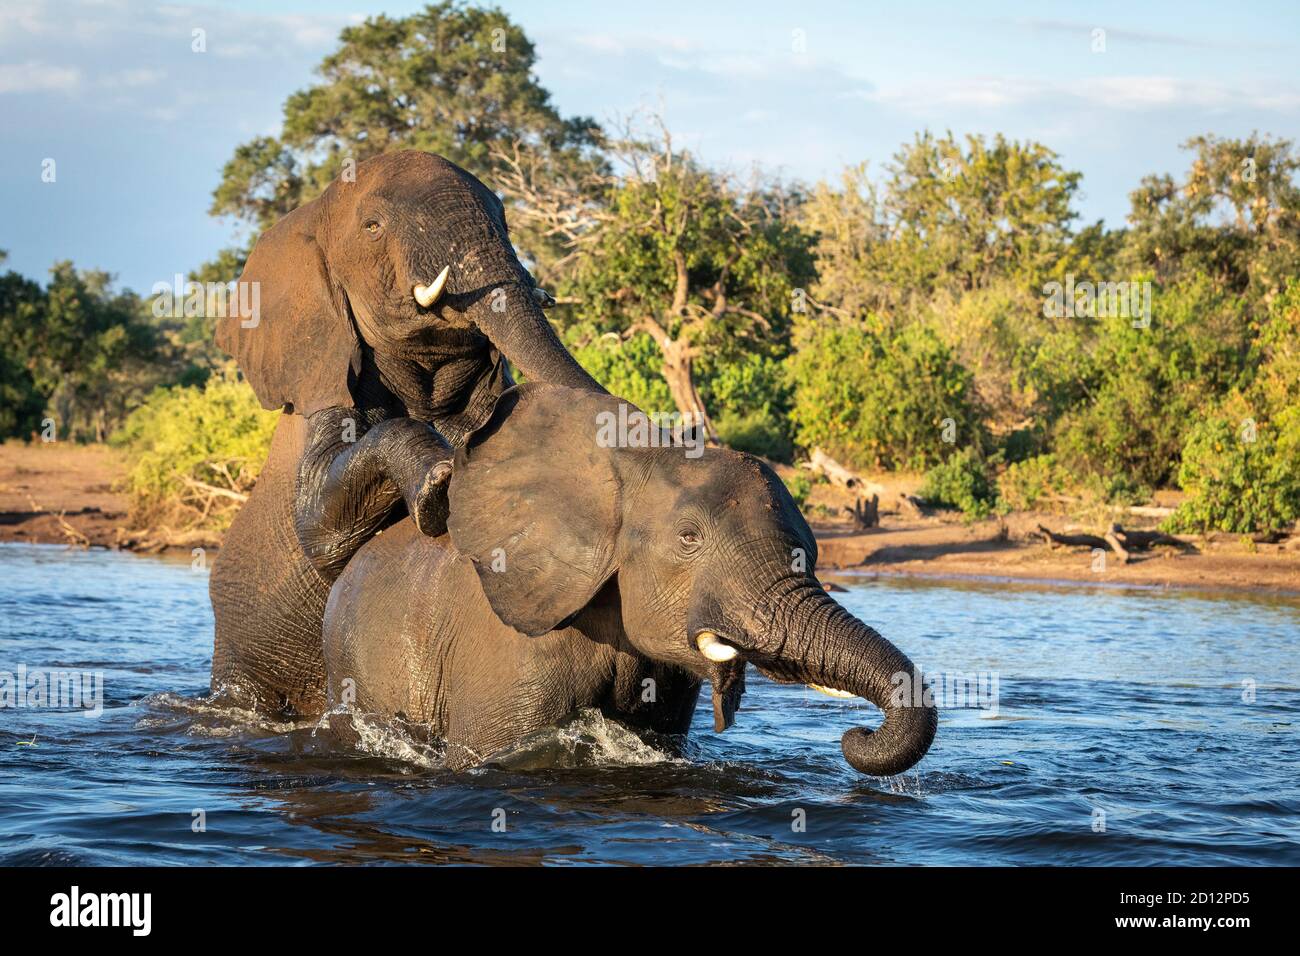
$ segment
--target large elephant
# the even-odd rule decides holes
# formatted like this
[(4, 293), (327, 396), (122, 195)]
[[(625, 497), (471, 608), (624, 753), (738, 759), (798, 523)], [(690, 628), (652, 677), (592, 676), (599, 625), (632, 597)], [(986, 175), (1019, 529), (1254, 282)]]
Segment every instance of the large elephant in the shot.
[(471, 174), (437, 155), (406, 150), (371, 158), (277, 223), (256, 242), (240, 280), (239, 310), (218, 320), (217, 342), (235, 357), (264, 408), (284, 410), (256, 488), (226, 535), (209, 584), (216, 622), (212, 686), (257, 709), (302, 714), (319, 713), (325, 698), (320, 626), (330, 584), (360, 543), (409, 512), (420, 532), (437, 535), (445, 529), (446, 487), (453, 447), (486, 420), (498, 396), (513, 384), (503, 355), (530, 378), (585, 389), (601, 390), (564, 349), (541, 309), (548, 302), (510, 246), (501, 200)]
[(715, 729), (728, 727), (743, 689), (747, 662), (777, 681), (804, 683), (865, 698), (884, 710), (885, 720), (877, 730), (851, 729), (842, 738), (844, 757), (863, 774), (898, 774), (922, 759), (935, 735), (937, 716), (912, 663), (898, 649), (835, 602), (815, 579), (816, 542), (781, 480), (757, 458), (724, 449), (668, 447), (661, 441), (609, 441), (608, 425), (630, 413), (612, 396), (530, 383), (505, 392), (488, 422), (458, 450), (450, 487), (449, 533), (432, 539), (403, 521), (361, 547), (332, 587), (323, 630), (330, 701), (424, 725), (446, 741), (452, 767), (469, 766), (584, 707), (596, 707), (629, 726), (685, 735), (703, 679), (712, 683)]

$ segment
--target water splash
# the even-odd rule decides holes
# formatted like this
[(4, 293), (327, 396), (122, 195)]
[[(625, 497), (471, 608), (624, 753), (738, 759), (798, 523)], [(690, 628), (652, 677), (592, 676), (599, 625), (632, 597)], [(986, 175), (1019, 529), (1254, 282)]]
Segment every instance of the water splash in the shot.
[(607, 719), (597, 708), (584, 708), (560, 726), (550, 727), (537, 731), (507, 750), (492, 757), (490, 762), (516, 769), (551, 769), (668, 764), (684, 762), (678, 756), (658, 748), (621, 723)]
[(407, 767), (428, 770), (440, 770), (446, 768), (446, 747), (444, 742), (433, 734), (431, 726), (362, 712), (349, 705), (338, 705), (324, 713), (312, 728), (312, 738), (326, 737), (359, 753), (396, 762)]
[(137, 705), (148, 712), (134, 723), (137, 729), (162, 729), (178, 724), (184, 725), (184, 732), (190, 736), (227, 737), (246, 735), (279, 735), (313, 727), (313, 722), (308, 720), (288, 721), (275, 719), (232, 703), (228, 695), (219, 691), (213, 694), (196, 697), (190, 697), (171, 692), (158, 692), (142, 698)]

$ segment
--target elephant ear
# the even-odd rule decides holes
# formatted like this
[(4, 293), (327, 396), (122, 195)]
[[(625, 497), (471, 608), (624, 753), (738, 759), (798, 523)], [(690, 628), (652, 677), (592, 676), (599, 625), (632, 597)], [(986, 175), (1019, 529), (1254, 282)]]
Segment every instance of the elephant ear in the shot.
[(325, 407), (353, 405), (349, 378), (360, 372), (360, 344), (341, 290), (334, 289), (316, 235), (324, 197), (303, 205), (284, 217), (258, 239), (241, 275), (235, 301), (239, 306), (217, 321), (216, 343), (234, 357), (264, 408), (289, 410), (307, 416)]
[(472, 561), (488, 601), (501, 621), (526, 635), (538, 636), (559, 627), (585, 607), (615, 571), (616, 539), (621, 521), (621, 495), (612, 448), (600, 447), (596, 439), (600, 412), (616, 412), (618, 400), (612, 396), (529, 382), (502, 393), (489, 420), (457, 452), (451, 481), (448, 529), (455, 547)]

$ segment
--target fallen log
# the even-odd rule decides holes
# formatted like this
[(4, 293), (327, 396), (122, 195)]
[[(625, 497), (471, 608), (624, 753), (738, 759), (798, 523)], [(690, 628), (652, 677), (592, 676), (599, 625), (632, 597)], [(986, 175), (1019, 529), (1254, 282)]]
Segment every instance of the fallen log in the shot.
[(1158, 518), (1163, 518), (1167, 517), (1173, 513), (1175, 509), (1171, 507), (1157, 506), (1131, 506), (1128, 510), (1130, 514), (1141, 517)]
[(1088, 534), (1058, 534), (1053, 532), (1040, 523), (1037, 527), (1040, 532), (1048, 538), (1051, 543), (1064, 546), (1098, 548), (1107, 549), (1111, 546), (1107, 540), (1099, 536)]
[(812, 448), (808, 461), (800, 465), (815, 475), (823, 476), (832, 483), (850, 490), (860, 490), (866, 493), (882, 494), (885, 490), (881, 485), (867, 480), (856, 474), (836, 461), (819, 448)]
[(920, 499), (914, 496), (903, 493), (899, 494), (899, 505), (901, 511), (914, 517), (923, 517), (926, 513), (925, 509)]
[(1126, 548), (1133, 550), (1148, 550), (1154, 546), (1159, 545), (1175, 547), (1184, 550), (1193, 549), (1191, 545), (1173, 536), (1160, 531), (1125, 530), (1118, 524), (1113, 524), (1111, 529), (1112, 533), (1122, 540)]
[(239, 503), (244, 503), (248, 501), (249, 495), (229, 489), (218, 487), (181, 474), (180, 478), (185, 485), (210, 497), (223, 497)]

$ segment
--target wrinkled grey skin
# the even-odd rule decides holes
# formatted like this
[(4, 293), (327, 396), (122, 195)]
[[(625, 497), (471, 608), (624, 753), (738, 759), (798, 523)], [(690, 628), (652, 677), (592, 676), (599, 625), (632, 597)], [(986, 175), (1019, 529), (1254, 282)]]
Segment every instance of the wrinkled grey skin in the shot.
[[(403, 521), (362, 547), (333, 586), (326, 614), (324, 640), (330, 700), (423, 725), (446, 740), (452, 767), (470, 766), (587, 706), (630, 726), (685, 735), (703, 679), (712, 682), (716, 730), (729, 726), (741, 693), (746, 662), (778, 681), (813, 683), (849, 691), (883, 708), (887, 718), (878, 730), (850, 729), (842, 739), (849, 764), (873, 776), (900, 773), (922, 758), (934, 737), (937, 717), (932, 704), (890, 695), (921, 685), (915, 667), (897, 648), (839, 606), (815, 579), (816, 542), (782, 482), (756, 458), (716, 447), (693, 459), (680, 448), (603, 448), (597, 440), (597, 414), (619, 408), (611, 396), (529, 383), (503, 395), (492, 418), (457, 453), (450, 489), (449, 533), (432, 539)], [(741, 652), (734, 660), (716, 664), (702, 655), (696, 639), (707, 631)]]
[[(468, 172), (433, 154), (404, 150), (359, 163), (354, 181), (337, 180), (318, 198), (291, 213), (260, 237), (240, 279), (246, 296), (256, 283), (260, 308), (256, 315), (232, 315), (218, 321), (217, 343), (234, 355), (264, 408), (285, 410), (257, 485), (227, 534), (211, 577), (210, 591), (216, 622), (212, 687), (267, 712), (308, 715), (320, 712), (325, 700), (320, 628), (329, 586), (359, 545), (409, 512), (423, 534), (440, 534), (445, 527), (452, 450), (488, 417), (498, 396), (512, 384), (503, 354), (530, 378), (586, 389), (600, 390), (562, 346), (540, 308), (533, 281), (512, 250), (499, 198)], [(417, 304), (412, 288), (431, 284), (445, 265), (451, 267), (444, 294), (428, 309)]]

